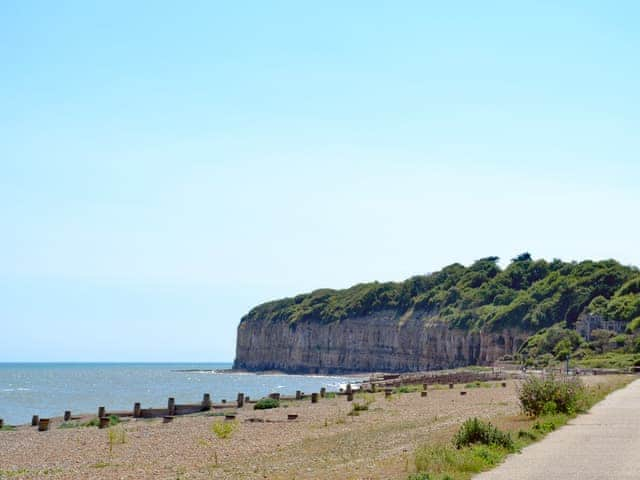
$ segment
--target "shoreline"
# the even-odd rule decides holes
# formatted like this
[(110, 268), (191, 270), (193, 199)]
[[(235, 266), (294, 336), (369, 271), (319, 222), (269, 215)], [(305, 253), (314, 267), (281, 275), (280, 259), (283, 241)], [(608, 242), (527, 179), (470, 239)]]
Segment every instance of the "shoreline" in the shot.
[[(328, 478), (364, 478), (372, 480), (406, 480), (413, 451), (425, 442), (448, 442), (460, 423), (473, 416), (516, 424), (521, 421), (516, 388), (518, 381), (511, 379), (504, 382), (486, 382), (477, 384), (429, 385), (426, 398), (421, 395), (422, 387), (399, 389), (389, 396), (384, 393), (356, 393), (352, 403), (344, 394), (321, 399), (315, 404), (310, 399), (282, 401), (279, 409), (254, 410), (254, 405), (231, 406), (223, 412), (216, 411), (176, 417), (167, 424), (161, 419), (128, 419), (108, 429), (101, 430), (96, 427), (59, 428), (55, 422), (48, 432), (39, 432), (31, 426), (0, 432), (0, 464), (10, 478), (24, 479), (49, 478), (57, 480), (94, 479), (225, 479), (316, 480)], [(219, 438), (214, 432), (213, 425), (231, 425), (228, 438)], [(593, 376), (584, 380), (593, 385), (609, 381), (613, 377)], [(368, 406), (364, 411), (354, 411), (355, 404)], [(233, 413), (232, 420), (225, 420), (224, 413)]]

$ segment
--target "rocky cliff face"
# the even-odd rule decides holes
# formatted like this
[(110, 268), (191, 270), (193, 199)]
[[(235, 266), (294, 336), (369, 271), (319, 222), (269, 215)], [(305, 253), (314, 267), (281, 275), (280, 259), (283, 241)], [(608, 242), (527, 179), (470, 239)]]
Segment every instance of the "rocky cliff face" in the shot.
[(439, 321), (437, 316), (426, 312), (411, 312), (399, 317), (394, 309), (365, 316), (349, 318), (329, 324), (307, 321), (291, 324), (285, 321), (262, 321), (258, 318), (244, 318), (238, 328), (235, 368), (253, 370), (279, 370), (292, 373), (323, 373), (389, 371), (413, 371), (451, 368), (472, 365), (487, 365), (506, 354), (514, 354), (530, 334), (519, 330), (504, 330), (496, 332), (472, 332), (450, 328)]

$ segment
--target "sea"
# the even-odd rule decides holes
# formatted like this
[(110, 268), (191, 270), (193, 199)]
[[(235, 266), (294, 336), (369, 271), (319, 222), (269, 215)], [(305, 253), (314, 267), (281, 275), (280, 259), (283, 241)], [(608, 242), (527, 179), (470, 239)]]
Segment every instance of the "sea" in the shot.
[(204, 393), (209, 393), (214, 402), (220, 402), (223, 398), (234, 402), (239, 391), (253, 398), (260, 398), (276, 391), (284, 395), (293, 395), (298, 390), (309, 393), (317, 391), (323, 386), (329, 391), (337, 391), (341, 384), (352, 383), (365, 378), (336, 376), (245, 373), (229, 371), (232, 363), (0, 363), (0, 416), (9, 426), (29, 423), (33, 414), (44, 418), (62, 416), (65, 410), (71, 410), (72, 414), (97, 412), (99, 406), (105, 406), (107, 410), (132, 410), (135, 402), (140, 402), (143, 408), (166, 407), (168, 397), (174, 397), (177, 403), (199, 403)]

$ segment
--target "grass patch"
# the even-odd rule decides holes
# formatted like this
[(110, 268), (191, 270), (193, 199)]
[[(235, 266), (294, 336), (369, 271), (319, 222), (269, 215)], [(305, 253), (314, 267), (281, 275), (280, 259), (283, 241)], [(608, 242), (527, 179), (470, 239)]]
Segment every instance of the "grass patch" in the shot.
[(487, 470), (501, 462), (510, 451), (496, 445), (474, 445), (460, 449), (447, 445), (439, 445), (430, 447), (423, 447), (416, 452), (415, 463), (418, 473), (424, 475), (431, 480), (439, 479), (466, 480), (474, 474)]
[(254, 410), (268, 409), (277, 408), (280, 406), (280, 402), (278, 400), (270, 398), (261, 398), (254, 406)]
[(394, 388), (393, 393), (399, 394), (417, 392), (422, 390), (422, 386), (420, 385), (405, 385)]
[(328, 399), (332, 399), (336, 398), (337, 395), (336, 392), (326, 392), (324, 398)]
[(3, 425), (0, 429), (0, 431), (15, 431), (16, 429), (16, 427), (12, 425)]
[(594, 368), (617, 369), (625, 369), (640, 364), (640, 354), (636, 353), (609, 352), (599, 355), (586, 357), (582, 359), (572, 362), (574, 365), (583, 368)]
[(474, 388), (491, 388), (494, 386), (493, 385), (487, 382), (479, 381), (474, 381), (476, 382), (468, 383), (464, 387), (469, 389)]

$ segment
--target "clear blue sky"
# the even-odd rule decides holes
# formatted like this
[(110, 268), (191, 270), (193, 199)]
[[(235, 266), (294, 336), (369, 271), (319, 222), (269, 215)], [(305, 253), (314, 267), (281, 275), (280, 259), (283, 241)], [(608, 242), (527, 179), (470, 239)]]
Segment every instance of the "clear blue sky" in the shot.
[(86, 2), (14, 0), (0, 3), (0, 289), (1, 361), (58, 360), (232, 360), (239, 317), (256, 303), (321, 287), (345, 287), (360, 281), (395, 280), (493, 254), (506, 260), (524, 251), (549, 259), (613, 258), (640, 266), (640, 85), (640, 4), (636, 2), (374, 2)]

